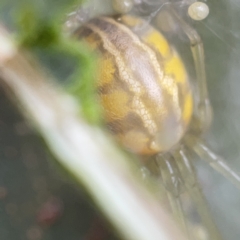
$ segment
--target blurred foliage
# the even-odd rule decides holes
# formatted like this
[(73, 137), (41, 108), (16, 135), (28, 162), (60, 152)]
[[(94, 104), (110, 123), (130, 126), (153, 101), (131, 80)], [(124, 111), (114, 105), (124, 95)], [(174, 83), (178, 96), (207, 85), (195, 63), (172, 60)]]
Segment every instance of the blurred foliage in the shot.
[[(13, 0), (8, 1), (4, 0), (0, 5), (1, 9), (0, 14), (3, 22), (10, 26), (14, 30), (18, 44), (22, 47), (30, 50), (38, 54), (40, 58), (49, 63), (44, 65), (51, 70), (52, 61), (58, 61), (58, 67), (59, 69), (70, 61), (75, 67), (73, 73), (69, 74), (68, 79), (63, 81), (65, 86), (69, 91), (77, 97), (82, 108), (83, 115), (92, 123), (99, 123), (100, 117), (100, 108), (96, 101), (94, 91), (94, 75), (96, 68), (95, 57), (88, 49), (84, 43), (75, 40), (65, 36), (67, 35), (63, 30), (63, 24), (68, 13), (72, 10), (80, 5), (83, 1), (75, 0), (47, 0), (43, 1), (33, 0), (23, 0), (19, 1)], [(53, 56), (50, 61), (46, 60), (46, 56)], [(53, 69), (53, 74), (57, 76), (57, 69)]]

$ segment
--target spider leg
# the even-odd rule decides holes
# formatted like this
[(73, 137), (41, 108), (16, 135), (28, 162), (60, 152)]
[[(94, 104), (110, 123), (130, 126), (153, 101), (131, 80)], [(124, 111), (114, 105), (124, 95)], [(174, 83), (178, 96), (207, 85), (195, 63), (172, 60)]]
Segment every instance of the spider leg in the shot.
[(175, 159), (179, 169), (182, 176), (184, 176), (184, 180), (185, 186), (189, 193), (197, 208), (198, 213), (202, 220), (202, 223), (208, 231), (209, 237), (209, 239), (214, 240), (218, 240), (222, 239), (214, 222), (212, 219), (210, 212), (207, 206), (207, 204), (203, 195), (201, 189), (197, 180), (196, 174), (193, 166), (191, 162), (191, 157), (184, 147), (182, 145), (181, 148), (173, 153)]
[(173, 17), (175, 17), (179, 25), (182, 29), (188, 38), (190, 42), (191, 46), (191, 50), (194, 62), (196, 74), (196, 88), (194, 92), (194, 113), (191, 127), (195, 132), (200, 133), (204, 132), (210, 125), (212, 121), (212, 110), (208, 95), (207, 83), (206, 76), (203, 44), (201, 38), (196, 30), (187, 23), (177, 14), (173, 8), (170, 8), (170, 12), (172, 13)]
[(195, 65), (197, 81), (195, 100), (194, 113), (193, 119), (190, 128), (190, 133), (191, 131), (196, 134), (185, 137), (187, 145), (192, 149), (203, 159), (207, 162), (215, 169), (221, 173), (239, 188), (240, 188), (240, 175), (230, 168), (226, 162), (220, 157), (216, 154), (200, 140), (193, 135), (198, 135), (208, 128), (211, 123), (212, 117), (212, 112), (211, 107), (208, 96), (205, 67), (204, 60), (204, 51), (203, 44), (200, 37), (195, 29), (194, 29), (178, 16), (178, 15), (173, 9), (172, 11), (173, 15), (176, 17), (180, 25), (189, 39), (191, 44), (191, 49)]
[(157, 165), (159, 168), (164, 186), (167, 192), (167, 195), (174, 215), (181, 225), (182, 229), (184, 230), (187, 235), (189, 240), (193, 240), (193, 239), (190, 235), (186, 220), (187, 218), (183, 209), (182, 202), (181, 204), (180, 196), (183, 191), (183, 182), (177, 167), (172, 156), (167, 154), (163, 155), (157, 155), (156, 157), (156, 161)]
[(191, 135), (190, 135), (186, 137), (185, 141), (188, 146), (192, 149), (204, 160), (212, 167), (223, 175), (228, 179), (237, 187), (240, 189), (240, 175), (237, 173), (232, 169), (228, 165), (221, 157), (216, 154), (201, 140)]

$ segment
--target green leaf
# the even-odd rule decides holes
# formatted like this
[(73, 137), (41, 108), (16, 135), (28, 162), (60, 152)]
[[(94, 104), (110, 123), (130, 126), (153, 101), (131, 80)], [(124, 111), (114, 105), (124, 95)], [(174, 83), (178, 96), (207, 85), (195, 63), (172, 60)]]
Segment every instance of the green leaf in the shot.
[(88, 120), (92, 123), (99, 123), (100, 115), (100, 108), (97, 103), (96, 99), (94, 79), (95, 79), (96, 65), (94, 59), (97, 57), (90, 53), (85, 45), (72, 39), (66, 37), (63, 33), (63, 24), (68, 13), (78, 7), (79, 7), (83, 0), (22, 0), (18, 1), (14, 0), (4, 0), (0, 5), (6, 10), (12, 14), (10, 14), (13, 27), (16, 31), (16, 35), (19, 45), (31, 51), (36, 49), (41, 52), (50, 52), (51, 54), (60, 53), (68, 54), (76, 60), (77, 64), (75, 72), (71, 77), (70, 83), (66, 88), (73, 94), (74, 94), (81, 105), (81, 109)]

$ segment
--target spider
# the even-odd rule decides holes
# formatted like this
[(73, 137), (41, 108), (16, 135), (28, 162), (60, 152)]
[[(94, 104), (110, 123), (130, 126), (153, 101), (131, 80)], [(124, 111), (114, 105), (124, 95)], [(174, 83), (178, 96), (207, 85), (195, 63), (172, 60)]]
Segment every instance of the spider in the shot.
[[(120, 14), (112, 17), (96, 17), (87, 22), (86, 18), (81, 18), (83, 24), (75, 29), (74, 36), (83, 39), (88, 42), (92, 49), (100, 52), (100, 71), (96, 86), (100, 101), (103, 107), (106, 124), (113, 135), (125, 148), (144, 159), (151, 158), (159, 172), (162, 183), (167, 191), (167, 195), (170, 201), (172, 209), (182, 227), (188, 234), (189, 239), (193, 238), (190, 231), (181, 199), (181, 195), (187, 191), (195, 203), (199, 215), (208, 233), (208, 239), (219, 240), (221, 237), (210, 215), (199, 186), (191, 159), (191, 152), (195, 152), (215, 169), (228, 178), (240, 188), (240, 177), (216, 154), (203, 142), (202, 136), (208, 129), (212, 120), (212, 111), (206, 84), (206, 79), (203, 44), (199, 35), (175, 10), (172, 3), (164, 1), (150, 1), (112, 0), (113, 8)], [(148, 23), (158, 16), (164, 6), (167, 12), (188, 37), (195, 66), (196, 80), (189, 79), (186, 69), (177, 52), (159, 31)], [(188, 1), (188, 15), (195, 20), (202, 20), (208, 15), (209, 10), (206, 4), (200, 2)], [(127, 13), (133, 9), (140, 15), (149, 17), (144, 19)]]

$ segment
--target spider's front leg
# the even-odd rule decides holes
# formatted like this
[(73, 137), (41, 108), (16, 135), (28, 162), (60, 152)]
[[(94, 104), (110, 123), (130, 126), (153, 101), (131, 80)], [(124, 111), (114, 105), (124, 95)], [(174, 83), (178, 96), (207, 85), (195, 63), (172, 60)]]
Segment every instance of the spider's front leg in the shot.
[(197, 31), (188, 24), (180, 17), (178, 15), (174, 10), (170, 10), (178, 22), (180, 26), (189, 39), (191, 47), (191, 50), (194, 62), (196, 74), (196, 78), (194, 96), (194, 105), (193, 118), (191, 123), (190, 130), (196, 134), (200, 135), (208, 129), (212, 121), (212, 110), (208, 95), (208, 94), (205, 65), (204, 53), (204, 49), (202, 41)]
[(208, 239), (215, 240), (220, 240), (221, 237), (218, 231), (212, 218), (206, 202), (198, 182), (194, 168), (191, 162), (191, 157), (184, 147), (182, 145), (181, 147), (173, 151), (172, 154), (158, 154), (156, 157), (156, 163), (159, 168), (161, 174), (161, 178), (164, 186), (167, 192), (167, 195), (174, 215), (181, 225), (182, 229), (186, 232), (189, 240), (192, 240), (196, 238), (195, 234), (190, 230), (192, 229), (189, 225), (187, 214), (183, 207), (182, 200), (182, 195), (186, 193), (190, 195), (190, 199), (193, 201), (199, 216), (201, 217), (201, 222), (207, 231)]
[(218, 240), (222, 239), (214, 222), (212, 219), (211, 215), (204, 197), (202, 193), (201, 188), (198, 182), (194, 167), (192, 163), (192, 157), (185, 147), (181, 145), (181, 147), (173, 152), (173, 155), (176, 163), (182, 176), (184, 176), (184, 185), (191, 197), (191, 198), (194, 202), (199, 215), (201, 217), (203, 226), (209, 231), (207, 231), (208, 235), (208, 239), (214, 240)]
[(211, 150), (200, 138), (201, 134), (205, 132), (209, 128), (212, 121), (212, 110), (208, 95), (206, 76), (204, 56), (204, 51), (203, 44), (199, 35), (195, 29), (194, 29), (178, 16), (178, 14), (172, 11), (174, 16), (177, 18), (180, 25), (183, 30), (188, 37), (191, 44), (191, 49), (195, 65), (196, 73), (196, 86), (194, 100), (195, 100), (194, 107), (194, 112), (192, 121), (190, 127), (189, 132), (184, 139), (186, 144), (192, 149), (204, 160), (209, 163), (212, 167), (223, 175), (236, 185), (240, 189), (240, 175), (230, 168), (226, 162), (220, 157)]
[(198, 155), (212, 167), (219, 172), (235, 185), (236, 187), (240, 189), (240, 174), (235, 172), (226, 162), (225, 160), (214, 152), (205, 144), (203, 140), (201, 140), (195, 136), (193, 135), (189, 135), (185, 137), (185, 142), (189, 147), (190, 148), (194, 150), (197, 155)]
[(170, 154), (158, 154), (155, 159), (156, 163), (157, 167), (158, 166), (162, 181), (168, 197), (172, 210), (173, 213), (188, 237), (188, 239), (191, 239), (190, 233), (188, 227), (187, 221), (187, 217), (185, 212), (183, 209), (182, 203), (180, 198), (181, 194), (185, 191), (184, 186), (183, 180), (180, 173), (178, 168), (173, 158)]
[(84, 4), (77, 8), (73, 11), (68, 14), (66, 20), (64, 24), (64, 30), (68, 33), (72, 34), (74, 31), (92, 18), (94, 13), (94, 5), (88, 4)]

